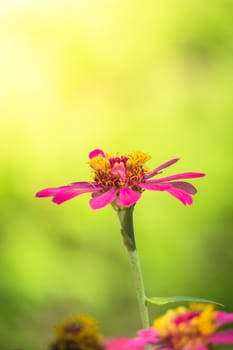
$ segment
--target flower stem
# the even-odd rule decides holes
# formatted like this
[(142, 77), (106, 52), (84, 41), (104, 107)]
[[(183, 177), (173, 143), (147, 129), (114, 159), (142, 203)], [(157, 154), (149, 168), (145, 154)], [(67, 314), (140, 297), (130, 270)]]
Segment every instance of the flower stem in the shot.
[(140, 317), (143, 328), (148, 328), (150, 325), (148, 310), (146, 303), (146, 298), (144, 285), (142, 273), (139, 258), (137, 252), (135, 238), (134, 233), (133, 218), (133, 214), (134, 206), (129, 207), (123, 207), (125, 208), (113, 207), (117, 212), (118, 217), (121, 225), (121, 232), (123, 239), (124, 244), (127, 250), (130, 264), (133, 276), (137, 299), (139, 310)]

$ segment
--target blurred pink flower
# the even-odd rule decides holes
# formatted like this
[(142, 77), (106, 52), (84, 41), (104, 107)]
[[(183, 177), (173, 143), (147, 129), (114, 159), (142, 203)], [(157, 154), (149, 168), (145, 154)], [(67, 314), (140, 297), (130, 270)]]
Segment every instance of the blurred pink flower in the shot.
[(128, 350), (126, 349), (135, 350), (144, 350), (144, 347), (139, 345), (130, 345), (130, 349), (128, 346), (128, 344), (130, 340), (130, 338), (117, 338), (115, 339), (105, 339), (104, 344), (105, 342), (105, 350)]
[(207, 350), (218, 344), (233, 344), (233, 330), (219, 331), (218, 330), (221, 326), (233, 322), (233, 314), (215, 310), (213, 305), (207, 304), (191, 304), (190, 308), (182, 307), (178, 307), (177, 309), (169, 310), (162, 316), (156, 319), (155, 320), (153, 325), (151, 328), (142, 330), (138, 332), (138, 337), (129, 341), (126, 348), (132, 349), (136, 346), (144, 346), (151, 345), (161, 350)]
[[(127, 350), (126, 346), (131, 338), (122, 337), (118, 338), (105, 338), (99, 334), (98, 329), (98, 324), (94, 319), (87, 315), (79, 314), (80, 315), (66, 317), (64, 321), (60, 323), (55, 326), (55, 333), (53, 342), (49, 345), (49, 350)], [(130, 346), (130, 350), (144, 350), (144, 346), (137, 345), (135, 346)]]
[(53, 197), (53, 203), (60, 204), (75, 197), (88, 192), (92, 193), (92, 197), (90, 200), (90, 205), (92, 209), (99, 209), (111, 203), (121, 207), (129, 207), (135, 204), (140, 199), (141, 194), (144, 190), (161, 191), (166, 191), (176, 198), (185, 205), (192, 205), (192, 197), (197, 191), (195, 187), (189, 183), (184, 181), (176, 181), (179, 180), (197, 178), (205, 176), (203, 173), (191, 172), (182, 173), (174, 175), (151, 180), (151, 178), (161, 173), (161, 170), (170, 166), (178, 161), (178, 158), (170, 160), (157, 167), (153, 170), (149, 171), (145, 164), (150, 158), (149, 154), (139, 151), (133, 152), (123, 155), (111, 155), (105, 154), (103, 150), (97, 149), (89, 153), (89, 163), (94, 172), (93, 177), (95, 181), (89, 182), (75, 182), (65, 186), (49, 188), (44, 189), (36, 194), (37, 197)]

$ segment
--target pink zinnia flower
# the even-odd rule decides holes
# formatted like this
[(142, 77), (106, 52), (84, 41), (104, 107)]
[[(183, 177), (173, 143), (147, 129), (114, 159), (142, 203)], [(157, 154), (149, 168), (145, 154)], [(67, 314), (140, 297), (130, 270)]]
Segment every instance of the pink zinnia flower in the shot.
[(156, 319), (155, 320), (151, 328), (142, 330), (138, 332), (138, 337), (129, 341), (127, 345), (129, 350), (130, 348), (135, 346), (139, 346), (154, 345), (156, 350), (157, 347), (162, 350), (207, 350), (217, 344), (233, 344), (233, 330), (218, 331), (221, 326), (233, 322), (233, 314), (215, 310), (214, 306), (209, 304), (191, 304), (190, 308), (182, 307), (172, 310), (168, 310), (164, 315)]
[(185, 205), (192, 205), (192, 197), (197, 191), (195, 187), (187, 182), (177, 180), (203, 177), (206, 174), (194, 172), (188, 172), (160, 178), (152, 179), (151, 178), (161, 173), (161, 170), (170, 166), (178, 161), (178, 158), (172, 159), (149, 172), (145, 164), (150, 158), (149, 154), (139, 151), (133, 152), (123, 155), (116, 155), (114, 156), (106, 154), (102, 150), (96, 149), (89, 153), (89, 163), (94, 172), (94, 181), (90, 182), (75, 182), (65, 186), (49, 188), (44, 189), (36, 194), (37, 197), (53, 197), (53, 203), (60, 204), (79, 195), (90, 192), (92, 195), (90, 202), (91, 209), (98, 209), (104, 207), (109, 204), (114, 202), (117, 206), (124, 207), (129, 207), (133, 205), (140, 199), (141, 195), (144, 190), (161, 191), (166, 191), (176, 198)]

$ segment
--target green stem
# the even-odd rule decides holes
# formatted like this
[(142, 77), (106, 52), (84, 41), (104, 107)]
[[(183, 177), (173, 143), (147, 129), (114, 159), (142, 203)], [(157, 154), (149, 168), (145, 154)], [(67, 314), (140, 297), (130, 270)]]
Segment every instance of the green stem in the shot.
[(134, 233), (133, 218), (133, 214), (134, 206), (128, 207), (121, 208), (117, 207), (114, 208), (117, 212), (119, 220), (121, 224), (121, 232), (123, 239), (124, 244), (127, 250), (130, 264), (133, 276), (135, 286), (137, 299), (142, 327), (147, 329), (150, 325), (149, 316), (147, 307), (146, 302), (146, 298), (144, 285), (142, 273), (139, 258), (137, 253)]

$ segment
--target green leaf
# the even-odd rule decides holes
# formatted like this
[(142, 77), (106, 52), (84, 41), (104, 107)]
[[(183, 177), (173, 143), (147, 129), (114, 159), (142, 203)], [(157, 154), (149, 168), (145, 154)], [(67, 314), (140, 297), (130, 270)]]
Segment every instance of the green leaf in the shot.
[(146, 303), (152, 304), (160, 306), (160, 305), (164, 305), (169, 303), (182, 302), (190, 302), (205, 303), (209, 303), (218, 305), (224, 307), (224, 305), (215, 301), (210, 300), (206, 299), (189, 297), (183, 296), (173, 296), (171, 297), (156, 297), (146, 298)]

